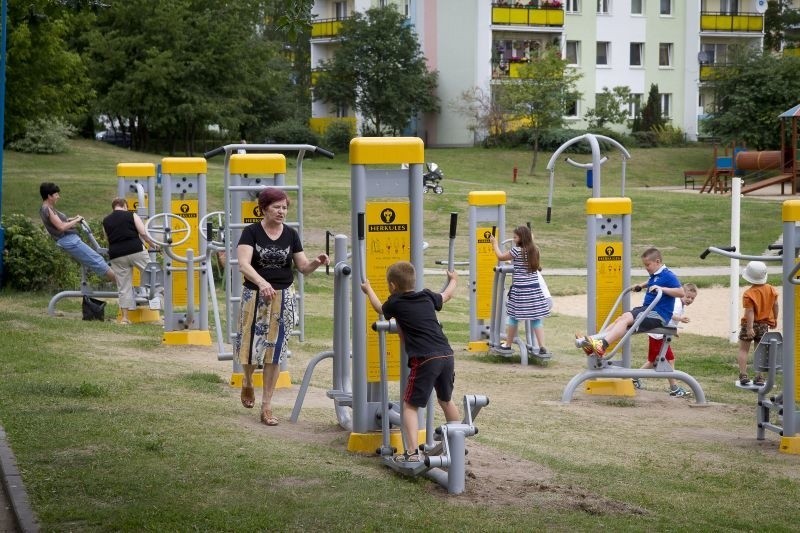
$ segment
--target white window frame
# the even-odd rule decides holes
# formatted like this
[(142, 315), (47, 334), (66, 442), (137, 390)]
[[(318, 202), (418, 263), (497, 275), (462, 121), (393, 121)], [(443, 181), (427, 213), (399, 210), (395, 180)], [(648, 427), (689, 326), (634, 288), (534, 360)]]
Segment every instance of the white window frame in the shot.
[[(644, 67), (644, 53), (645, 43), (641, 42), (630, 42), (629, 61), (629, 66), (634, 67)], [(633, 53), (635, 48), (638, 48), (639, 63), (633, 63)]]
[[(674, 47), (673, 43), (659, 43), (659, 68), (673, 68), (673, 61)], [(666, 56), (667, 63), (663, 62), (664, 55), (662, 54), (666, 47)]]
[[(645, 0), (631, 0), (631, 14), (636, 16), (640, 16), (644, 15), (645, 4)], [(638, 1), (638, 11), (634, 11), (634, 4), (637, 3)]]
[(610, 0), (597, 0), (597, 14), (601, 14), (606, 15), (610, 14)]
[(565, 7), (566, 13), (580, 13), (580, 0), (566, 0)]
[(659, 0), (659, 16), (672, 16), (674, 11), (673, 0)]
[(662, 117), (667, 118), (671, 118), (672, 108), (672, 93), (659, 93), (659, 101), (660, 99)]
[[(581, 41), (575, 41), (567, 40), (565, 47), (565, 58), (569, 65), (580, 65), (580, 57)], [(575, 61), (574, 63), (570, 62), (570, 56), (569, 49), (571, 44), (574, 45), (574, 56)]]
[[(606, 41), (597, 41), (596, 46), (596, 66), (611, 66), (611, 43)], [(599, 63), (600, 50), (601, 46), (605, 46), (605, 57), (606, 63)]]

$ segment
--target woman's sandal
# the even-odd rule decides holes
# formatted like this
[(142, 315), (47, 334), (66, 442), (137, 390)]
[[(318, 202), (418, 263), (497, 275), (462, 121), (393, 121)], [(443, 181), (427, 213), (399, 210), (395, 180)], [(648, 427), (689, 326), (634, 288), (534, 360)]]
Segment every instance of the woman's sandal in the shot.
[(279, 423), (278, 419), (274, 416), (271, 409), (264, 410), (262, 406), (261, 416), (260, 417), (262, 423), (268, 426), (277, 426)]
[(249, 409), (253, 408), (255, 403), (255, 399), (254, 388), (251, 386), (242, 386), (240, 398), (241, 398), (241, 402), (244, 407)]

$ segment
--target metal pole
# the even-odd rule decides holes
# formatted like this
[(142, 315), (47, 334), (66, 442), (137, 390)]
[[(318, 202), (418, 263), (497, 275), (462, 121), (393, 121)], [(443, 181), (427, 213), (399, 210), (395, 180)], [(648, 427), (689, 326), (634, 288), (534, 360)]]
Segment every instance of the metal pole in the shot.
[[(2, 199), (3, 177), (4, 134), (4, 121), (6, 69), (6, 38), (7, 0), (2, 0), (2, 4), (0, 7), (0, 221), (2, 220)], [(0, 250), (4, 249), (4, 245), (5, 231), (0, 222)], [(0, 252), (0, 275), (4, 270), (3, 260), (3, 254)], [(1, 281), (3, 276), (0, 276)]]
[[(731, 258), (730, 267), (730, 272), (729, 321), (729, 342), (736, 343), (738, 330), (737, 324), (738, 320), (739, 296), (739, 259)], [(731, 239), (730, 246), (739, 253), (740, 250), (740, 228), (741, 192), (742, 178), (733, 177), (731, 181)]]

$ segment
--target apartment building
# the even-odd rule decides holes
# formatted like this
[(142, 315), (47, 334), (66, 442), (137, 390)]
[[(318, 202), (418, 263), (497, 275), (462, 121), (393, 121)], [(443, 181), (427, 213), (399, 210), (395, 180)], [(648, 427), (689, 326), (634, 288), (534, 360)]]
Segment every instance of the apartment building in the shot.
[[(440, 114), (419, 117), (410, 124), (408, 134), (422, 137), (429, 146), (473, 145), (474, 139), (466, 118), (451, 109), (464, 90), (477, 87), (488, 93), (505, 79), (517, 77), (519, 66), (550, 44), (559, 46), (572, 68), (583, 74), (577, 88), (582, 96), (564, 109), (568, 124), (577, 128), (585, 126), (584, 116), (604, 87), (627, 86), (638, 99), (629, 109), (631, 118), (646, 98), (651, 84), (658, 84), (663, 114), (692, 140), (701, 134), (702, 117), (711, 109), (711, 96), (703, 85), (715, 68), (725, 68), (729, 48), (737, 43), (758, 47), (763, 43), (766, 0), (538, 0), (518, 2), (482, 0), (316, 0), (312, 13), (315, 17), (311, 42), (311, 69), (334, 54), (341, 19), (374, 6), (393, 4), (414, 26), (430, 69), (439, 71)], [(330, 121), (339, 118), (357, 119), (351, 109), (333, 109), (323, 102), (312, 103), (312, 127), (322, 131)]]

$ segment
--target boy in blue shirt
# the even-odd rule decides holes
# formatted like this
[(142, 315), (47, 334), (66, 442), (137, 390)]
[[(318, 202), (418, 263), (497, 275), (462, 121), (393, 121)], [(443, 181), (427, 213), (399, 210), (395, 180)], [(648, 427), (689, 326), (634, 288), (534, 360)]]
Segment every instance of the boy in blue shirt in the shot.
[(647, 292), (642, 305), (624, 313), (616, 319), (606, 331), (590, 336), (583, 336), (576, 334), (576, 346), (584, 350), (587, 355), (595, 354), (600, 357), (604, 356), (608, 346), (623, 337), (639, 315), (650, 305), (656, 296), (655, 287), (661, 288), (662, 296), (655, 306), (642, 321), (637, 328), (637, 332), (645, 332), (654, 328), (666, 326), (672, 318), (675, 298), (681, 298), (685, 296), (684, 290), (676, 275), (663, 264), (660, 251), (656, 248), (649, 248), (641, 255), (642, 263), (649, 275), (648, 282), (634, 285), (633, 290), (637, 292), (646, 288)]

